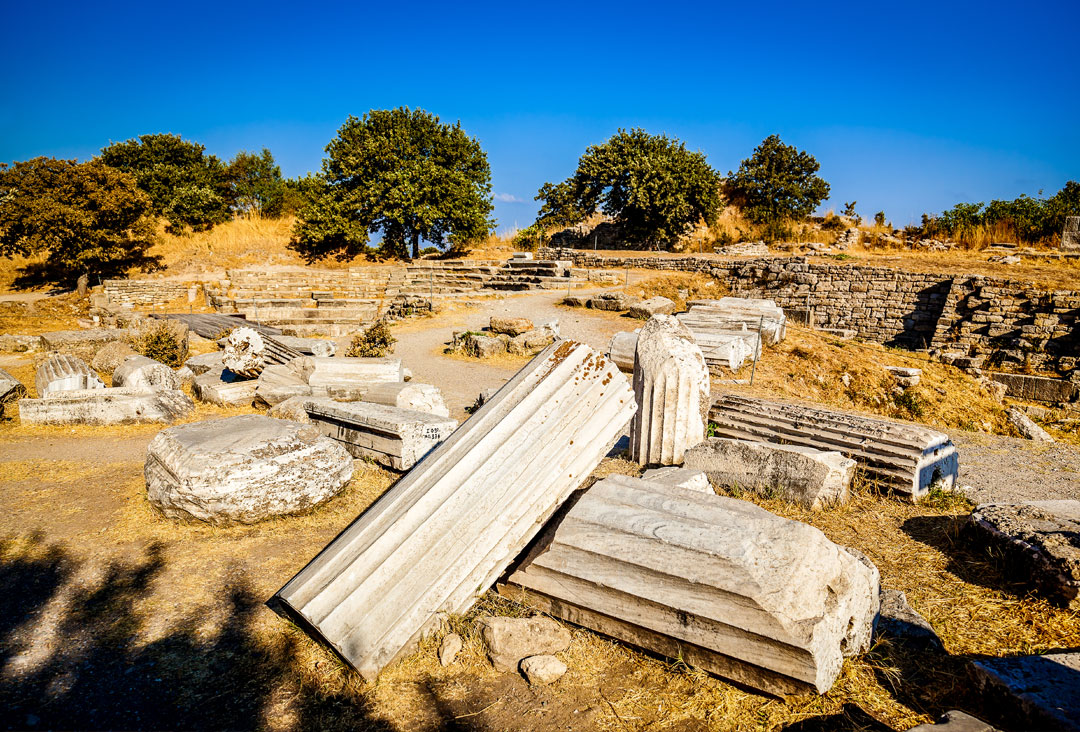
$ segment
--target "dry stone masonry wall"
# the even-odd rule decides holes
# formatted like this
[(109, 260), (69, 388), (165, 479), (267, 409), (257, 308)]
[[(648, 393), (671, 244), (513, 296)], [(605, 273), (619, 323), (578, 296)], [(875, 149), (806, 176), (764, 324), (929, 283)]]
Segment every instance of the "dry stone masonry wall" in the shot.
[(536, 256), (572, 261), (575, 267), (637, 268), (704, 273), (728, 285), (733, 296), (772, 299), (797, 319), (812, 317), (816, 327), (852, 330), (861, 339), (908, 348), (936, 348), (990, 356), (990, 364), (1004, 368), (1030, 367), (1037, 370), (1069, 371), (1080, 365), (1080, 290), (1041, 291), (1022, 282), (971, 275), (944, 277), (939, 274), (903, 271), (885, 267), (816, 263), (803, 257), (727, 260), (705, 257), (603, 257), (580, 251), (541, 249)]
[(122, 305), (139, 306), (159, 305), (167, 303), (186, 297), (191, 286), (187, 283), (163, 280), (146, 280), (110, 279), (103, 282), (104, 292), (109, 302)]

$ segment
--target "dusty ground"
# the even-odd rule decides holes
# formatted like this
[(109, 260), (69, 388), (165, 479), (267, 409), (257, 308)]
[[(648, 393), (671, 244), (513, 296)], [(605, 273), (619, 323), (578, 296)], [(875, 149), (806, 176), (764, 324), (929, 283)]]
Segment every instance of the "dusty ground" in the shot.
[[(981, 711), (964, 673), (964, 661), (985, 654), (1025, 653), (1080, 644), (1080, 617), (1049, 606), (1001, 573), (992, 561), (957, 540), (963, 506), (913, 506), (896, 499), (862, 493), (841, 510), (811, 514), (762, 499), (768, 509), (812, 523), (838, 542), (861, 549), (879, 565), (885, 585), (903, 590), (943, 637), (949, 654), (931, 658), (880, 642), (871, 654), (848, 662), (835, 688), (827, 696), (769, 699), (577, 629), (565, 658), (571, 671), (553, 687), (533, 689), (515, 675), (498, 675), (487, 666), (467, 619), (453, 619), (452, 626), (468, 636), (461, 662), (445, 670), (437, 665), (433, 641), (387, 671), (376, 685), (360, 682), (336, 658), (263, 606), (263, 602), (394, 481), (395, 476), (364, 463), (345, 492), (309, 515), (226, 529), (173, 523), (155, 514), (146, 500), (141, 464), (156, 427), (26, 428), (0, 421), (0, 726), (7, 728), (484, 730), (531, 729), (765, 730), (904, 729), (950, 707)], [(457, 418), (481, 390), (501, 385), (521, 364), (512, 360), (486, 365), (440, 353), (453, 329), (482, 327), (492, 314), (525, 315), (539, 323), (558, 317), (564, 334), (603, 349), (612, 333), (639, 325), (623, 316), (563, 308), (558, 292), (494, 299), (395, 326), (398, 351), (419, 380), (439, 385)], [(1040, 494), (1080, 497), (1080, 452), (1064, 447), (1046, 449), (987, 435), (954, 432), (967, 482), (982, 501)], [(485, 597), (481, 611), (518, 614), (528, 611)], [(626, 461), (608, 460), (603, 472), (634, 472)], [(29, 359), (7, 355), (5, 367)], [(204, 408), (200, 416), (221, 416)]]

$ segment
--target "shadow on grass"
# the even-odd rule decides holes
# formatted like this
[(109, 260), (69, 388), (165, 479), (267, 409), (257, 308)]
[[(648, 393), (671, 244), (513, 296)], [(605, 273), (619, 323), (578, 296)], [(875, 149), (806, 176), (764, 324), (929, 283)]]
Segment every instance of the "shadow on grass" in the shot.
[[(80, 273), (50, 262), (35, 262), (20, 268), (12, 283), (13, 289), (20, 290), (34, 289), (47, 286), (68, 290), (73, 289)], [(108, 278), (124, 278), (133, 269), (146, 272), (152, 272), (161, 267), (161, 257), (153, 255), (133, 254), (123, 258), (104, 263), (96, 267), (98, 271), (89, 277), (89, 284), (93, 286)]]
[(255, 636), (252, 624), (261, 602), (242, 580), (220, 589), (225, 622), (213, 635), (200, 632), (206, 613), (194, 613), (175, 621), (156, 640), (142, 641), (139, 633), (156, 618), (141, 605), (165, 566), (161, 548), (153, 545), (137, 560), (113, 560), (104, 569), (100, 580), (82, 583), (74, 576), (80, 565), (62, 546), (46, 546), (36, 537), (20, 550), (11, 542), (0, 543), (0, 619), (0, 725), (4, 729), (265, 729), (272, 718), (281, 717), (294, 729), (390, 730), (390, 726), (374, 718), (363, 694), (329, 693), (304, 685), (298, 673), (295, 643), (290, 639), (270, 647)]

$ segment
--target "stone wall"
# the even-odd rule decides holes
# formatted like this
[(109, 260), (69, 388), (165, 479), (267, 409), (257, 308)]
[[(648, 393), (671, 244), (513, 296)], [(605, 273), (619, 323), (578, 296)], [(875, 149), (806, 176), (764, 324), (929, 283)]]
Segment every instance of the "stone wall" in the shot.
[(136, 306), (162, 305), (188, 296), (190, 284), (176, 281), (151, 280), (110, 279), (103, 282), (104, 293), (110, 303), (123, 305)]
[(1080, 291), (1043, 291), (1019, 281), (1001, 280), (971, 275), (946, 276), (882, 267), (813, 263), (802, 257), (735, 260), (704, 257), (600, 257), (583, 251), (563, 250), (539, 250), (537, 257), (571, 260), (576, 266), (698, 272), (709, 275), (727, 285), (733, 296), (770, 298), (787, 311), (811, 312), (816, 327), (849, 329), (865, 340), (909, 348), (931, 348), (986, 355), (990, 364), (1006, 368), (1026, 367), (1066, 372), (1080, 365)]

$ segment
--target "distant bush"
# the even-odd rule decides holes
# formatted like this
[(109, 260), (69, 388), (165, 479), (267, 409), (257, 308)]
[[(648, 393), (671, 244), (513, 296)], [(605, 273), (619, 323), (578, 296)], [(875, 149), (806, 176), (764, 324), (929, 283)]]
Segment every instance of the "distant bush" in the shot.
[(843, 220), (838, 216), (827, 216), (821, 224), (822, 229), (830, 231), (839, 231), (844, 230), (848, 227)]
[(1056, 242), (1062, 231), (1066, 217), (1080, 215), (1080, 182), (1070, 181), (1053, 196), (1047, 199), (1038, 199), (1024, 195), (1012, 200), (993, 200), (987, 206), (982, 203), (959, 203), (937, 215), (924, 214), (922, 218), (921, 235), (927, 237), (947, 237), (969, 246), (980, 246), (998, 241), (1008, 241), (1031, 244)]
[(437, 255), (441, 253), (441, 250), (436, 247), (426, 247), (420, 251), (420, 255), (423, 256)]
[(143, 331), (131, 341), (131, 346), (137, 353), (165, 364), (176, 369), (183, 364), (185, 353), (184, 345), (167, 322), (162, 321)]
[(346, 352), (347, 357), (381, 357), (392, 353), (397, 340), (391, 333), (385, 322), (381, 320), (353, 337), (349, 348)]
[(525, 228), (521, 229), (514, 234), (512, 238), (511, 243), (515, 250), (522, 251), (533, 251), (542, 244), (544, 233), (544, 229), (535, 223)]

